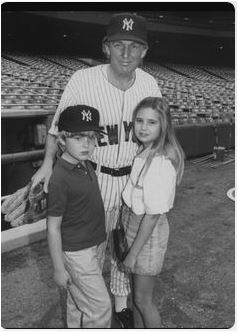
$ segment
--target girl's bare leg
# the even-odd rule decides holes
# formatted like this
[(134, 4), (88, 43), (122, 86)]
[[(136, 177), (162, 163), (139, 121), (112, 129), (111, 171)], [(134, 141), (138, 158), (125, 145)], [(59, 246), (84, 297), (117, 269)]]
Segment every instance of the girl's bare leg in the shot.
[(133, 293), (134, 303), (136, 310), (134, 320), (135, 327), (143, 322), (144, 324), (144, 328), (161, 328), (161, 320), (159, 312), (157, 308), (153, 302), (153, 292), (156, 279), (156, 276), (146, 276), (134, 274), (133, 277), (133, 286), (134, 295)]

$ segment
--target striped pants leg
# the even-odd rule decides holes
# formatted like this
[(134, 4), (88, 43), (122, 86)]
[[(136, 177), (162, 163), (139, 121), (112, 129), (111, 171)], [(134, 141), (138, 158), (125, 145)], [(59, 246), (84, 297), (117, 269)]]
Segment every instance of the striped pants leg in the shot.
[(106, 225), (107, 237), (106, 241), (101, 244), (98, 249), (98, 255), (101, 268), (102, 267), (103, 267), (107, 245), (111, 246), (110, 247), (111, 257), (111, 274), (110, 287), (111, 291), (114, 296), (127, 296), (130, 292), (129, 278), (128, 277), (125, 273), (119, 271), (117, 267), (117, 262), (115, 261), (113, 252), (112, 231), (115, 227), (117, 220), (119, 212), (119, 208), (114, 208), (111, 210), (106, 212)]

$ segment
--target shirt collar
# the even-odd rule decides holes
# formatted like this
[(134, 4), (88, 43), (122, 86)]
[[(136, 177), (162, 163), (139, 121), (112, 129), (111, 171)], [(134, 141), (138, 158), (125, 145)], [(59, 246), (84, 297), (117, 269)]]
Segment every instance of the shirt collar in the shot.
[[(107, 74), (107, 68), (109, 67), (110, 63), (109, 64), (101, 65), (101, 67), (102, 73), (108, 83), (118, 89), (118, 88), (113, 85), (113, 84), (109, 82)], [(126, 90), (124, 91), (119, 89), (120, 91), (125, 92), (133, 87), (134, 87), (135, 83), (136, 85), (137, 79), (137, 69), (139, 68), (136, 68), (135, 71), (135, 78), (132, 85)]]
[(136, 157), (139, 158), (143, 159), (147, 159), (147, 157), (148, 157), (151, 150), (150, 146), (149, 148), (147, 148), (144, 150), (140, 149), (140, 148), (138, 149)]
[(80, 162), (76, 164), (73, 164), (63, 159), (62, 157), (58, 156), (57, 157), (57, 161), (60, 165), (66, 169), (71, 171), (72, 170), (76, 168), (84, 168), (84, 167)]

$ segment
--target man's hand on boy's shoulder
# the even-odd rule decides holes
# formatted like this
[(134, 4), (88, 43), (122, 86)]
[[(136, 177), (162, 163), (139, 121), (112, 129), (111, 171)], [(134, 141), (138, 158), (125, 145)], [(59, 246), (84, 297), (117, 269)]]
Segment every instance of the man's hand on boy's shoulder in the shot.
[(66, 269), (65, 269), (58, 271), (54, 271), (54, 279), (56, 283), (59, 287), (67, 288), (71, 283), (71, 278), (69, 274)]

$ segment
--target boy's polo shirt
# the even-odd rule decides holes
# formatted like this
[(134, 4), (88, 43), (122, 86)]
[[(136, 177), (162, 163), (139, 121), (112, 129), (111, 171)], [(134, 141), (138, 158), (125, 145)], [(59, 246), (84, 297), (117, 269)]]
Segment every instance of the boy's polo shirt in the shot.
[(105, 224), (105, 216), (104, 207), (97, 181), (96, 175), (89, 161), (86, 161), (87, 169), (82, 164), (74, 165), (59, 157), (56, 163), (49, 183), (48, 202), (48, 216), (63, 216), (61, 227), (62, 247), (63, 251), (75, 251), (85, 249), (101, 243), (106, 239)]

